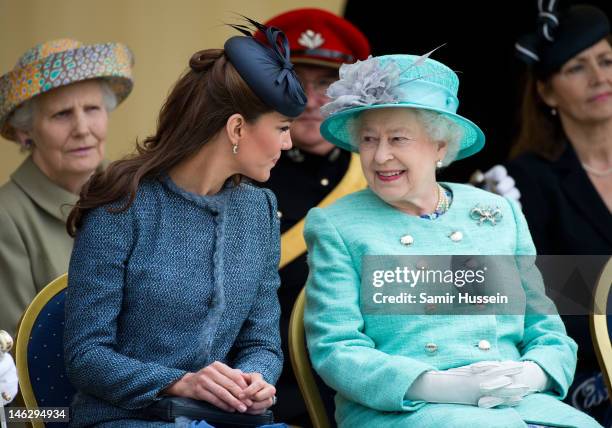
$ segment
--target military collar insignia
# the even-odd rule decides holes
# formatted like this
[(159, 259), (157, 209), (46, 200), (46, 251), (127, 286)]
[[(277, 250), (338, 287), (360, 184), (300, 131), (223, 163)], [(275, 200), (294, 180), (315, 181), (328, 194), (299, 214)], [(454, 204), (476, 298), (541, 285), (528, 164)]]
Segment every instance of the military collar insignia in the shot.
[(304, 156), (300, 150), (296, 147), (294, 147), (287, 151), (287, 155), (291, 161), (298, 163), (300, 163), (304, 161)]

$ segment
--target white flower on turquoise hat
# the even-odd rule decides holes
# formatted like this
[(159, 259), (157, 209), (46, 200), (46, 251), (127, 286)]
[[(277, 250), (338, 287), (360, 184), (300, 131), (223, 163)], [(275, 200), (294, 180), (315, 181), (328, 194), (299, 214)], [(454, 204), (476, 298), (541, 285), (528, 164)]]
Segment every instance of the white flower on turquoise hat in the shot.
[(333, 100), (321, 108), (321, 113), (326, 117), (339, 111), (355, 107), (368, 105), (393, 103), (397, 102), (397, 96), (390, 91), (399, 83), (400, 70), (396, 63), (388, 62), (384, 65), (376, 58), (368, 57), (368, 59), (351, 64), (344, 64), (340, 67), (339, 74), (340, 79), (328, 87), (327, 95)]

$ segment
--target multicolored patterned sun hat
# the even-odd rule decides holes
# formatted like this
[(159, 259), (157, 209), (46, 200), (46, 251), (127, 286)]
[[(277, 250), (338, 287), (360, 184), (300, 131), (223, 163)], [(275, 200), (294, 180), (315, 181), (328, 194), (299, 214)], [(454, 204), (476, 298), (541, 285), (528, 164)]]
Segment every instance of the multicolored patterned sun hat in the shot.
[(0, 134), (10, 140), (15, 140), (14, 131), (7, 121), (11, 113), (22, 103), (38, 95), (59, 87), (90, 79), (101, 78), (107, 80), (111, 88), (115, 93), (119, 105), (129, 94), (133, 88), (132, 69), (134, 61), (132, 51), (122, 43), (109, 43), (90, 45), (84, 45), (79, 41), (71, 39), (59, 39), (40, 44), (28, 50), (18, 61), (14, 68), (0, 78)]
[(484, 146), (485, 140), (484, 134), (476, 124), (456, 113), (459, 103), (457, 96), (459, 83), (457, 74), (444, 64), (429, 58), (427, 54), (422, 56), (408, 55), (389, 55), (371, 58), (351, 64), (343, 64), (339, 70), (340, 79), (329, 87), (327, 94), (332, 101), (322, 107), (321, 111), (326, 118), (321, 126), (321, 133), (325, 139), (344, 149), (357, 152), (359, 147), (353, 140), (352, 132), (355, 118), (364, 110), (383, 108), (408, 108), (428, 110), (440, 113), (461, 127), (463, 131), (456, 160), (461, 159), (477, 153)]

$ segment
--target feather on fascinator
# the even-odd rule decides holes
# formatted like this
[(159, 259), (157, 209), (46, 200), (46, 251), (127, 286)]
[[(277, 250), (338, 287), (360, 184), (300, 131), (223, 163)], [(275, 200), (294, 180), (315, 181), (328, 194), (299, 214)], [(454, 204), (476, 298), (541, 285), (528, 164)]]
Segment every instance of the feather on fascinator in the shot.
[(517, 57), (528, 65), (533, 67), (535, 72), (541, 77), (546, 77), (557, 71), (569, 60), (583, 50), (593, 45), (611, 33), (609, 21), (604, 12), (597, 8), (586, 4), (576, 5), (561, 11), (557, 9), (558, 0), (538, 0), (538, 20), (536, 30), (519, 38), (515, 46)]
[[(249, 18), (242, 16), (250, 25), (236, 24), (230, 24), (230, 26), (245, 35), (232, 37), (225, 42), (224, 48), (226, 55), (237, 71), (257, 96), (266, 104), (280, 113), (289, 117), (295, 117), (301, 114), (305, 108), (307, 99), (304, 91), (291, 63), (289, 45), (287, 38), (281, 30), (273, 27), (267, 27)], [(267, 43), (263, 43), (255, 39), (251, 30), (258, 30), (265, 34)]]

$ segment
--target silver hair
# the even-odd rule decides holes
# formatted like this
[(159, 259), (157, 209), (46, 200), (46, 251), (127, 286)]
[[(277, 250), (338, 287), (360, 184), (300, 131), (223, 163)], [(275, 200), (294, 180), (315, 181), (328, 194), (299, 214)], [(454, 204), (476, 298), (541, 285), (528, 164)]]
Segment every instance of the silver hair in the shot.
[(460, 142), (464, 135), (464, 131), (462, 127), (444, 115), (437, 112), (427, 110), (417, 109), (415, 111), (430, 138), (435, 142), (445, 142), (447, 145), (447, 151), (445, 156), (442, 160), (442, 165), (447, 166), (455, 160), (459, 151), (460, 146)]
[[(32, 130), (38, 97), (36, 96), (22, 103), (12, 114), (8, 120), (9, 125), (16, 129), (24, 131), (28, 131)], [(116, 108), (118, 101), (115, 92), (111, 89), (110, 85), (106, 80), (100, 79), (95, 79), (100, 85), (103, 98), (103, 103), (107, 112), (111, 112)]]
[[(417, 117), (420, 121), (431, 140), (435, 142), (445, 142), (447, 145), (447, 151), (445, 156), (442, 160), (442, 165), (447, 166), (455, 160), (460, 148), (460, 142), (464, 135), (464, 131), (462, 127), (444, 115), (434, 111), (419, 109), (413, 109)], [(357, 141), (360, 120), (361, 113), (352, 117), (347, 123), (353, 141)]]

